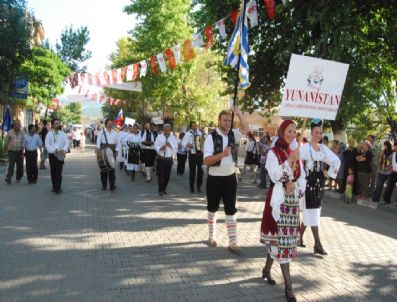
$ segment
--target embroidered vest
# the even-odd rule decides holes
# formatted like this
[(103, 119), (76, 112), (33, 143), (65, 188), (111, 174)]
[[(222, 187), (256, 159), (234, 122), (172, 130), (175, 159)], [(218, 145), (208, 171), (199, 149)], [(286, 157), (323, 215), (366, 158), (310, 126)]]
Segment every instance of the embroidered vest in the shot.
[[(218, 154), (223, 152), (223, 140), (222, 135), (218, 134), (216, 130), (215, 130), (211, 133), (212, 139), (213, 137), (214, 151), (214, 155)], [(232, 130), (230, 130), (227, 135), (228, 137), (228, 146), (230, 146), (233, 160), (235, 163), (237, 160), (237, 153), (234, 134)], [(220, 166), (221, 162), (222, 161), (219, 161), (212, 165), (213, 166)]]

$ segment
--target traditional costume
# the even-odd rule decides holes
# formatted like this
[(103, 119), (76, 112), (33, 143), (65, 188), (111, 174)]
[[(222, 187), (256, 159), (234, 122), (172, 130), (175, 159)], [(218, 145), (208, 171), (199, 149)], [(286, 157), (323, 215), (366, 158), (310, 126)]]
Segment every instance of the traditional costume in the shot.
[[(190, 192), (194, 194), (194, 187), (196, 179), (196, 170), (197, 172), (197, 182), (196, 187), (198, 192), (201, 193), (201, 187), (203, 179), (203, 167), (202, 169), (203, 161), (203, 135), (200, 131), (196, 131), (190, 130), (185, 135), (182, 142), (182, 146), (186, 148), (189, 155), (189, 176)], [(191, 148), (187, 147), (188, 144), (191, 144), (193, 146)]]
[(154, 143), (157, 137), (157, 132), (152, 132), (151, 130), (147, 129), (143, 129), (141, 132), (141, 143), (143, 162), (145, 166), (146, 179), (148, 183), (152, 180), (151, 175), (151, 170), (154, 165), (156, 156), (156, 151), (154, 147)]
[[(284, 133), (288, 126), (294, 123), (290, 120), (286, 120), (281, 125), (279, 131), (279, 137), (275, 145), (267, 154), (266, 168), (271, 181), (271, 185), (267, 195), (261, 226), (261, 243), (265, 244), (267, 248), (267, 261), (262, 273), (264, 278), (268, 278), (268, 283), (275, 284), (275, 281), (271, 277), (270, 271), (274, 260), (279, 262), (284, 276), (286, 296), (289, 301), (296, 301), (292, 293), (292, 286), (290, 278), (289, 265), (290, 260), (297, 256), (297, 241), (299, 237), (299, 204), (303, 202), (305, 187), (305, 173), (298, 160), (292, 167), (289, 163), (288, 159), (292, 152), (289, 145), (284, 138)], [(286, 185), (291, 182), (295, 183), (295, 190), (291, 193), (286, 192)]]
[[(102, 148), (107, 147), (111, 148), (114, 153), (119, 152), (119, 137), (117, 133), (113, 130), (109, 132), (106, 128), (100, 132), (98, 136), (96, 146), (98, 150)], [(115, 173), (115, 169), (111, 168), (100, 172), (101, 181), (103, 190), (106, 190), (108, 181), (110, 186), (110, 190), (113, 191), (117, 188), (115, 185), (116, 178)]]
[(131, 133), (126, 137), (126, 142), (128, 147), (127, 156), (127, 171), (131, 171), (131, 180), (134, 181), (136, 172), (140, 169), (139, 163), (140, 159), (140, 151), (141, 137), (139, 133)]

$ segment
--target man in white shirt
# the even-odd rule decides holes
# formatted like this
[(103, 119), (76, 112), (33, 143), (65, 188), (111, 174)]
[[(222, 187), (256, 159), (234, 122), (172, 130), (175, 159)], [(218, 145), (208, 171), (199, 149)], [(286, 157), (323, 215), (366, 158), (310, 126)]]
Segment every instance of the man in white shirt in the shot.
[[(106, 119), (105, 123), (105, 127), (98, 135), (96, 145), (97, 150), (98, 150), (104, 147), (108, 147), (112, 149), (116, 158), (119, 150), (119, 145), (118, 134), (112, 129), (113, 121), (110, 119)], [(113, 191), (117, 189), (115, 182), (116, 181), (115, 170), (114, 168), (110, 168), (107, 170), (100, 172), (100, 176), (102, 185), (102, 190), (107, 190), (107, 183), (109, 182), (110, 187), (110, 191)]]
[(37, 153), (38, 148), (42, 146), (43, 144), (40, 136), (36, 133), (36, 129), (35, 125), (31, 124), (28, 127), (28, 134), (24, 134), (24, 140), (23, 145), (25, 149), (26, 165), (26, 172), (29, 184), (34, 184), (37, 182), (38, 174), (38, 166), (37, 162), (38, 158), (38, 151)]
[(248, 128), (247, 123), (238, 107), (233, 107), (233, 113), (239, 117), (240, 123), (240, 128), (231, 130), (231, 113), (225, 110), (220, 112), (218, 119), (218, 128), (209, 135), (207, 137), (204, 144), (204, 164), (209, 166), (206, 191), (207, 195), (208, 224), (209, 228), (209, 245), (213, 247), (217, 245), (216, 238), (216, 214), (219, 208), (221, 199), (224, 205), (225, 217), (229, 240), (229, 245), (228, 249), (232, 252), (238, 252), (241, 248), (237, 245), (236, 220), (235, 214), (237, 213), (236, 205), (237, 184), (235, 163), (237, 160), (237, 154), (235, 144), (240, 141), (242, 135), (246, 135)]
[(169, 124), (165, 124), (163, 128), (163, 133), (157, 136), (154, 146), (157, 153), (157, 164), (158, 186), (158, 190), (160, 197), (167, 193), (166, 191), (170, 176), (173, 163), (173, 157), (176, 153), (178, 148), (177, 141), (175, 137), (171, 132), (171, 127)]
[(203, 135), (197, 128), (197, 124), (193, 120), (190, 124), (190, 129), (185, 135), (182, 142), (182, 147), (186, 148), (188, 152), (189, 156), (189, 175), (190, 193), (194, 193), (194, 186), (196, 178), (196, 170), (197, 172), (197, 192), (201, 194), (201, 188), (203, 177), (203, 170), (202, 166), (203, 162), (203, 153), (202, 151)]
[(45, 144), (46, 149), (49, 154), (49, 160), (50, 164), (52, 185), (53, 185), (52, 192), (59, 194), (63, 192), (61, 188), (62, 178), (62, 173), (64, 162), (65, 155), (68, 151), (69, 147), (69, 142), (67, 136), (65, 132), (59, 130), (60, 125), (60, 121), (57, 119), (53, 119), (51, 122), (51, 126), (52, 130), (46, 135)]

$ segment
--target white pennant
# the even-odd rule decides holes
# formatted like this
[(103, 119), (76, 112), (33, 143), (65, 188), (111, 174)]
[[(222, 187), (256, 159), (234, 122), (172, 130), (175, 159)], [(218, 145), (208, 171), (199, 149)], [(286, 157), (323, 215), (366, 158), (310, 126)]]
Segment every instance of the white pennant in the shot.
[(251, 0), (251, 1), (247, 3), (247, 5), (246, 12), (249, 19), (250, 20), (251, 28), (257, 26), (258, 24), (258, 17), (256, 0)]
[(195, 47), (200, 47), (205, 45), (203, 44), (205, 44), (202, 36), (201, 33), (198, 33), (193, 35), (193, 39), (192, 46)]
[(128, 64), (126, 75), (126, 80), (128, 81), (132, 81), (134, 72), (134, 68), (133, 64), (129, 65)]
[(144, 60), (140, 62), (141, 69), (140, 70), (140, 78), (145, 77), (147, 72), (147, 64), (146, 60)]
[(161, 54), (157, 54), (157, 58), (160, 68), (163, 73), (166, 72), (167, 68), (166, 67), (165, 61), (163, 53), (159, 53)]
[(221, 20), (217, 22), (216, 21), (216, 26), (222, 38), (222, 39), (226, 39), (227, 37), (225, 25), (225, 22), (223, 18), (222, 20)]
[(172, 47), (172, 50), (174, 54), (175, 60), (177, 64), (180, 64), (181, 60), (181, 49), (180, 45), (174, 45), (176, 46)]

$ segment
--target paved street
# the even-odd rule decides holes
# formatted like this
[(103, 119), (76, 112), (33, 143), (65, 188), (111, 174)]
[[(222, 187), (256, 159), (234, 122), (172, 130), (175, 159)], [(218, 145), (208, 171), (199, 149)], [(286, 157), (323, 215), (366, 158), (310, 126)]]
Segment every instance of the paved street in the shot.
[[(264, 248), (259, 243), (259, 231), (264, 202), (264, 192), (247, 180), (239, 186), (238, 238), (243, 250), (240, 254), (232, 254), (226, 249), (228, 242), (222, 212), (218, 226), (219, 247), (210, 249), (206, 243), (208, 236), (204, 195), (188, 193), (188, 176), (180, 178), (173, 172), (167, 196), (160, 198), (157, 193), (157, 181), (147, 185), (140, 175), (133, 184), (123, 171), (117, 174), (118, 192), (101, 191), (98, 168), (92, 149), (83, 154), (73, 153), (67, 157), (63, 175), (63, 195), (51, 194), (49, 170), (40, 171), (38, 185), (28, 185), (25, 177), (21, 184), (6, 185), (2, 178), (0, 184), (0, 301), (200, 301), (284, 301), (284, 288), (280, 268), (275, 265), (273, 274), (279, 284), (273, 288), (260, 278), (265, 256)], [(342, 201), (328, 196), (325, 204), (320, 228), (323, 244), (330, 255), (323, 257), (313, 255), (313, 240), (310, 230), (304, 234), (308, 248), (299, 249), (299, 257), (292, 264), (292, 277), (298, 301), (397, 301), (397, 241), (396, 214), (353, 205), (346, 205)]]

